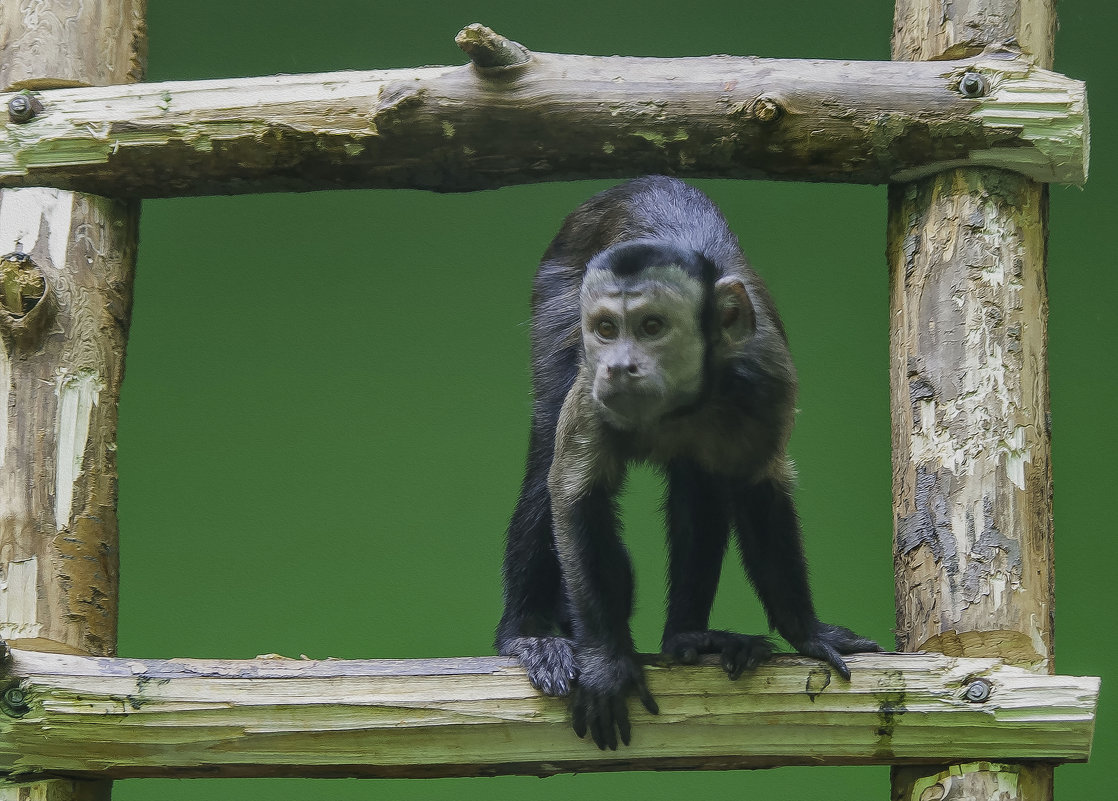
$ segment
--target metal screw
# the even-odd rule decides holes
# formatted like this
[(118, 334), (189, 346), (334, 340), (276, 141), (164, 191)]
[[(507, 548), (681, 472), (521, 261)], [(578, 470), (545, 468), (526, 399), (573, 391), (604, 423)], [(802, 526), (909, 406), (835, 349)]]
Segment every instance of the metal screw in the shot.
[(30, 711), (30, 698), (29, 694), (19, 687), (11, 687), (0, 694), (0, 706), (6, 714), (14, 717), (18, 717), (23, 715)]
[(38, 110), (36, 107), (38, 105), (30, 95), (21, 93), (16, 95), (9, 100), (8, 105), (8, 112), (10, 120), (15, 123), (25, 123), (34, 118)]
[(982, 97), (986, 93), (987, 85), (985, 78), (981, 74), (973, 72), (969, 72), (964, 74), (959, 84), (959, 90), (965, 97), (972, 98)]
[(761, 95), (755, 101), (752, 108), (752, 115), (759, 121), (763, 123), (771, 123), (781, 116), (783, 110), (778, 102), (772, 97), (765, 95)]
[(992, 691), (992, 686), (990, 682), (981, 678), (973, 680), (967, 687), (964, 694), (964, 698), (968, 701), (974, 703), (979, 703), (984, 702), (989, 699)]

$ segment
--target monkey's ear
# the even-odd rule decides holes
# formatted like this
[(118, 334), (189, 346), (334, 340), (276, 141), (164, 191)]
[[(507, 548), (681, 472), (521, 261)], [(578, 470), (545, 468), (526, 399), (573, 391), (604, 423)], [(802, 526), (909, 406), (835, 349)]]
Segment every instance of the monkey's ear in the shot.
[(742, 343), (752, 335), (755, 329), (755, 312), (744, 283), (737, 277), (730, 276), (719, 279), (715, 285), (715, 299), (721, 332), (728, 344), (734, 345)]

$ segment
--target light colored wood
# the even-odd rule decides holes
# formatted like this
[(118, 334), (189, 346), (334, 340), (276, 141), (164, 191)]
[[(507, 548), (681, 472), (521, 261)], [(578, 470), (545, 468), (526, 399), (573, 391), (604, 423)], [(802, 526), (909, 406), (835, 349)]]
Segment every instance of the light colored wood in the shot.
[(0, 255), (21, 251), (25, 259), (12, 263), (25, 275), (38, 275), (46, 287), (41, 299), (26, 298), (23, 315), (0, 301), (0, 461), (0, 637), (17, 647), (108, 655), (115, 651), (118, 583), (115, 436), (136, 241), (136, 208), (128, 203), (52, 189), (23, 189), (0, 192)]
[(0, 801), (110, 801), (112, 782), (104, 782), (66, 779), (52, 779), (44, 781), (29, 781), (25, 782), (0, 780)]
[[(461, 191), (528, 182), (655, 173), (689, 176), (876, 183), (910, 179), (960, 165), (984, 165), (1015, 170), (1041, 181), (1083, 184), (1088, 171), (1085, 84), (1041, 69), (1001, 51), (966, 60), (916, 64), (762, 59), (723, 56), (673, 59), (598, 57), (536, 53), (524, 64), (483, 69), (473, 65), (57, 90), (41, 92), (42, 114), (22, 125), (0, 120), (0, 186), (51, 185), (127, 198), (366, 187)], [(981, 74), (989, 87), (984, 97), (964, 98), (959, 83), (968, 71)]]
[(5, 0), (0, 5), (0, 89), (44, 89), (65, 86), (102, 85), (142, 81), (146, 61), (146, 0), (51, 0), (44, 2), (33, 0)]
[[(53, 189), (0, 190), (0, 454), (0, 638), (26, 648), (110, 655), (115, 650), (117, 605), (116, 434), (117, 405), (131, 301), (138, 205)], [(54, 0), (45, 4), (16, 0), (0, 4), (0, 86), (29, 87), (139, 80), (145, 55), (144, 0)]]
[(895, 559), (899, 646), (905, 651), (936, 650), (959, 655), (1001, 657), (1018, 664), (1049, 670), (1052, 652), (1051, 549), (1048, 389), (1045, 356), (1047, 307), (1043, 265), (1044, 237), (1038, 186), (1006, 172), (960, 170), (915, 184), (892, 187), (888, 253), (891, 266), (892, 401), (894, 418), (894, 506), (897, 530)]
[(1054, 0), (950, 0), (896, 0), (891, 57), (897, 61), (920, 61), (962, 58), (980, 53), (989, 47), (1011, 42), (1043, 67), (1051, 69), (1053, 62), (1054, 41), (1057, 22)]
[[(0, 190), (0, 409), (0, 637), (29, 649), (114, 654), (116, 645), (118, 569), (115, 466), (117, 405), (130, 311), (139, 204), (50, 189)], [(145, 0), (3, 0), (0, 4), (0, 87), (10, 90), (140, 81), (146, 55)], [(107, 801), (111, 784), (66, 779), (20, 784), (0, 783), (0, 799), (27, 801)]]
[[(891, 275), (891, 335), (896, 589), (898, 645), (904, 650), (937, 650), (961, 656), (996, 656), (1040, 672), (1053, 671), (1052, 525), (1046, 294), (1047, 188), (1015, 174), (983, 169), (960, 169), (890, 189), (887, 249)], [(958, 58), (1010, 40), (1041, 67), (1051, 68), (1055, 18), (1053, 0), (897, 0), (892, 54), (895, 59)], [(1051, 801), (1053, 768), (1037, 763), (1016, 766), (980, 763), (958, 768), (894, 768), (892, 796), (896, 801), (960, 798), (1006, 801)]]
[[(9, 671), (19, 687), (14, 710), (11, 694), (0, 697), (0, 771), (35, 771), (104, 778), (154, 776), (461, 776), (659, 768), (751, 768), (795, 764), (879, 764), (999, 758), (1083, 761), (1089, 756), (1099, 679), (1044, 675), (988, 660), (926, 655), (863, 655), (851, 657), (852, 680), (847, 683), (819, 662), (786, 655), (731, 683), (718, 666), (648, 666), (648, 681), (662, 712), (654, 717), (634, 707), (632, 747), (605, 753), (572, 733), (564, 699), (546, 698), (530, 687), (521, 669), (505, 658), (351, 661), (249, 660), (245, 661), (113, 659), (16, 651)], [(967, 701), (967, 690), (980, 678), (992, 688), (986, 702)]]
[(896, 789), (892, 798), (898, 801), (1011, 801), (1044, 797), (1045, 793), (1051, 794), (1051, 766), (1039, 766), (1027, 763), (969, 762), (931, 770), (926, 766), (896, 766), (892, 772)]

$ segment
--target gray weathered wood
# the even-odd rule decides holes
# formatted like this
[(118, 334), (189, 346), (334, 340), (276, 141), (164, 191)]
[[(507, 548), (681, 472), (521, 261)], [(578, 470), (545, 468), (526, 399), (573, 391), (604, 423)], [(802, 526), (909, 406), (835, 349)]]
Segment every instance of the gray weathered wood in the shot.
[[(94, 658), (15, 651), (0, 701), (0, 771), (57, 773), (95, 777), (180, 776), (462, 776), (660, 768), (750, 768), (797, 764), (877, 764), (990, 759), (1086, 760), (1090, 751), (1099, 680), (1039, 674), (989, 660), (927, 655), (866, 655), (851, 657), (852, 679), (847, 683), (817, 661), (783, 656), (732, 683), (717, 665), (648, 667), (648, 680), (662, 711), (655, 717), (635, 708), (632, 746), (606, 753), (571, 732), (565, 700), (541, 697), (509, 659), (492, 657), (424, 660), (316, 661), (264, 659), (237, 661)], [(979, 678), (990, 684), (988, 701), (967, 701), (967, 690)]]
[[(370, 187), (460, 191), (539, 181), (661, 173), (688, 176), (878, 183), (913, 178), (957, 165), (984, 165), (1016, 170), (1037, 180), (1081, 184), (1086, 180), (1088, 141), (1084, 84), (1036, 67), (1009, 52), (993, 51), (967, 60), (929, 63), (853, 62), (765, 59), (722, 56), (671, 59), (600, 57), (535, 53), (523, 64), (482, 69), (474, 65), (57, 90), (38, 93), (43, 112), (23, 125), (0, 118), (0, 186), (48, 185), (103, 193), (119, 198)], [(981, 74), (988, 90), (981, 97), (965, 97), (959, 83), (968, 72)]]
[[(890, 186), (887, 248), (891, 278), (891, 361), (897, 626), (899, 648), (974, 657), (997, 657), (1044, 673), (1053, 671), (1052, 527), (1046, 288), (1047, 188), (1017, 174), (987, 169), (957, 169), (910, 184)], [(898, 0), (892, 54), (897, 59), (954, 58), (1011, 38), (1043, 67), (1051, 67), (1055, 15), (1052, 0), (965, 0), (947, 5), (935, 0)], [(973, 798), (979, 801), (1051, 801), (1052, 766), (981, 763), (952, 769), (901, 767), (893, 770), (893, 799), (919, 801), (929, 798)]]

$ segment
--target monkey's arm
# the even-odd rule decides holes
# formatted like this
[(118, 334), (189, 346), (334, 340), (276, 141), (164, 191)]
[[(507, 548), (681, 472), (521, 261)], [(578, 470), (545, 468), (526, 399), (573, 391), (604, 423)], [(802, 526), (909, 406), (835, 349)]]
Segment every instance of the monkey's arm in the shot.
[(567, 696), (577, 673), (566, 613), (566, 604), (553, 540), (550, 503), (547, 486), (547, 478), (552, 458), (552, 431), (533, 420), (527, 467), (518, 502), (509, 525), (504, 566), (504, 611), (495, 637), (498, 653), (516, 658), (524, 669), (532, 685), (548, 696)]
[(590, 405), (589, 385), (585, 371), (581, 371), (563, 405), (556, 436), (555, 454), (549, 476), (553, 525), (560, 564), (571, 603), (578, 678), (571, 696), (573, 726), (580, 738), (589, 731), (598, 748), (616, 749), (618, 740), (627, 745), (630, 739), (628, 697), (635, 692), (649, 712), (658, 713), (636, 658), (629, 627), (633, 598), (633, 579), (628, 554), (620, 538), (614, 496), (622, 478), (624, 465), (603, 441), (602, 424)]
[(843, 627), (820, 622), (816, 615), (811, 595), (800, 527), (788, 481), (779, 476), (769, 476), (745, 488), (735, 500), (735, 518), (739, 545), (745, 567), (766, 611), (770, 623), (799, 653), (829, 662), (844, 678), (849, 678), (850, 672), (841, 654), (882, 650), (878, 644)]

